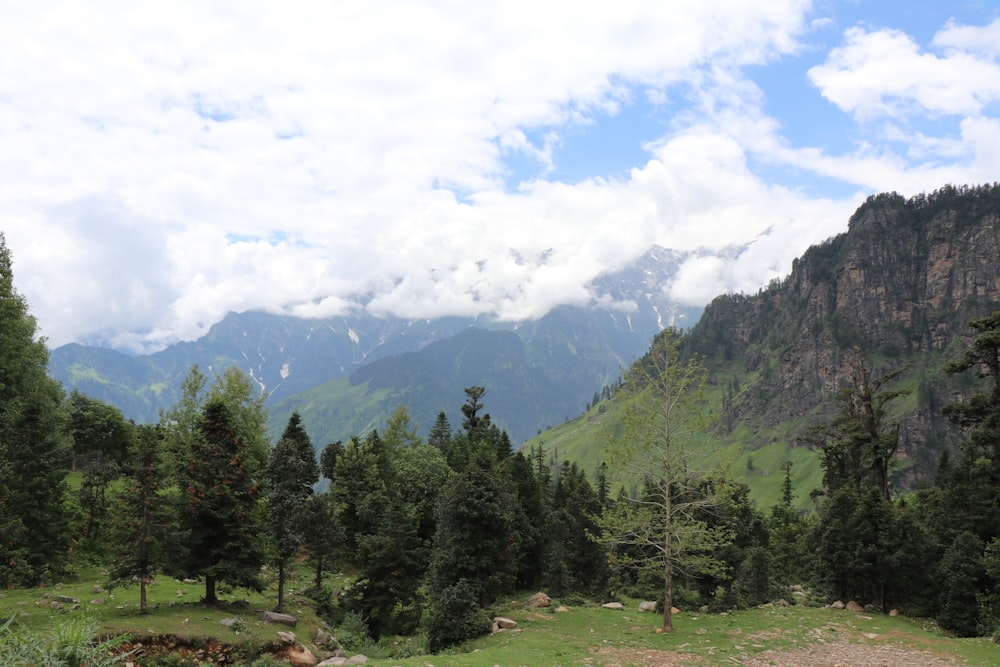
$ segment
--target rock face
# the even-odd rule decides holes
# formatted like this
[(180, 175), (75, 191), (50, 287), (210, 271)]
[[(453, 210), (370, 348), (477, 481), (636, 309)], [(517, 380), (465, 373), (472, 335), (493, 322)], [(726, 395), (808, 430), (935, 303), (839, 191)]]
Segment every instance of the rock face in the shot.
[[(934, 378), (921, 386), (918, 408), (904, 419), (898, 456), (913, 460), (911, 478), (897, 480), (905, 486), (934, 468), (942, 445), (955, 442), (956, 430), (932, 406), (954, 399), (952, 387), (940, 371), (940, 363), (952, 345), (969, 336), (968, 320), (1000, 310), (1000, 197), (1000, 185), (980, 188), (945, 188), (927, 196), (906, 199), (896, 194), (873, 195), (851, 218), (848, 231), (806, 251), (794, 264), (789, 276), (754, 295), (726, 295), (714, 299), (690, 334), (697, 351), (742, 361), (745, 371), (759, 373), (752, 387), (746, 388), (727, 410), (730, 423), (747, 419), (752, 430), (791, 421), (831, 402), (833, 397), (849, 380), (850, 367), (846, 360), (856, 344), (902, 366), (917, 355), (930, 355), (928, 361), (916, 363), (910, 372)], [(929, 442), (940, 449), (928, 452)]]

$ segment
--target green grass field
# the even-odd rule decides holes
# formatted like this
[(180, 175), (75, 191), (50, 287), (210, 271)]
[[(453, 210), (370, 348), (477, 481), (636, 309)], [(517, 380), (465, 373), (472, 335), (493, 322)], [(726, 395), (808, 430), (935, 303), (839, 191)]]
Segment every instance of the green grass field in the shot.
[[(369, 665), (401, 667), (587, 665), (693, 665), (704, 666), (743, 665), (838, 664), (804, 661), (802, 651), (825, 655), (831, 651), (868, 653), (882, 651), (911, 660), (887, 664), (990, 666), (1000, 664), (1000, 646), (987, 639), (959, 639), (948, 637), (929, 621), (804, 606), (780, 607), (716, 614), (682, 612), (674, 616), (675, 633), (659, 635), (660, 615), (638, 613), (638, 600), (625, 600), (625, 611), (604, 609), (596, 602), (569, 604), (560, 612), (558, 599), (549, 608), (527, 608), (527, 592), (496, 605), (493, 613), (514, 619), (518, 626), (478, 640), (448, 653), (404, 658), (379, 658), (374, 650)], [(259, 611), (274, 607), (273, 590), (247, 596), (243, 591), (230, 591), (223, 598), (237, 603), (208, 608), (198, 603), (203, 593), (203, 586), (162, 577), (148, 590), (150, 614), (139, 615), (137, 587), (102, 590), (101, 572), (91, 569), (74, 582), (48, 588), (14, 589), (0, 593), (0, 621), (15, 615), (21, 627), (44, 636), (59, 621), (85, 616), (99, 622), (100, 633), (125, 633), (148, 644), (165, 637), (186, 645), (228, 644), (238, 649), (237, 655), (250, 656), (262, 649), (275, 650), (279, 645), (276, 632), (289, 628), (263, 622)], [(320, 624), (311, 599), (292, 593), (286, 610), (300, 619), (294, 631), (300, 642), (322, 658), (324, 653), (312, 643)], [(308, 572), (300, 569), (289, 585), (292, 590), (308, 584)], [(326, 582), (331, 588), (350, 584), (349, 575), (331, 575)], [(390, 655), (392, 640), (382, 642), (381, 655)], [(232, 628), (221, 624), (222, 619), (237, 619)]]

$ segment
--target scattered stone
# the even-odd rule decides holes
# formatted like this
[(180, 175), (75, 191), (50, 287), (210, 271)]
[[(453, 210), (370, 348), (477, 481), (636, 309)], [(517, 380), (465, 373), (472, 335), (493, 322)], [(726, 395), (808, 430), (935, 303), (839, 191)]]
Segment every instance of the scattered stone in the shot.
[(317, 629), (316, 635), (314, 639), (315, 644), (321, 647), (328, 648), (332, 647), (334, 648), (339, 647), (339, 643), (333, 635), (320, 628), (321, 629)]
[(95, 605), (101, 605), (105, 604), (105, 600), (101, 598), (95, 598), (90, 601), (90, 604)]
[(496, 617), (492, 620), (502, 629), (512, 629), (517, 627), (517, 622), (509, 618), (503, 617)]
[(657, 601), (640, 601), (638, 608), (639, 613), (650, 612), (656, 613), (657, 609)]
[(610, 602), (602, 605), (603, 608), (615, 610), (624, 610), (624, 605), (619, 602)]
[(790, 605), (787, 601), (783, 599), (779, 599), (775, 604), (779, 607), (789, 607)]
[(347, 660), (346, 665), (365, 665), (368, 661), (368, 657), (362, 654), (358, 654), (353, 656)]
[(560, 605), (560, 606), (555, 607), (554, 612), (559, 613), (565, 613), (571, 611), (567, 607)]
[(860, 612), (864, 609), (856, 602), (852, 600), (848, 602), (846, 606), (846, 610), (852, 612)]
[(100, 585), (95, 585), (92, 590), (92, 594), (97, 594), (101, 593), (103, 589)]
[(680, 612), (679, 608), (673, 607), (671, 609), (671, 614), (674, 615), (679, 614)]
[(837, 600), (832, 603), (831, 602), (830, 608), (836, 609), (840, 610), (845, 609), (845, 605), (841, 600)]
[(295, 627), (297, 623), (297, 618), (291, 615), (272, 611), (263, 611), (260, 618), (266, 622), (282, 624), (291, 627)]
[(894, 609), (890, 610), (888, 615), (891, 617), (897, 617), (899, 614), (898, 610)]
[(704, 605), (699, 608), (699, 612), (702, 613), (708, 613), (709, 611), (709, 607), (708, 605)]
[(280, 641), (285, 644), (294, 645), (297, 640), (296, 634), (290, 632), (278, 631), (277, 635)]
[(197, 579), (186, 578), (182, 580), (182, 583), (189, 584), (189, 585), (198, 583)]
[(231, 618), (224, 618), (219, 621), (220, 625), (227, 627), (234, 627), (238, 623), (238, 619), (229, 617)]
[(66, 604), (73, 604), (79, 602), (79, 600), (68, 596), (59, 595), (54, 596), (56, 601)]
[(551, 602), (551, 598), (543, 592), (538, 592), (529, 598), (527, 605), (530, 607), (548, 607)]
[(317, 657), (308, 649), (300, 645), (288, 647), (285, 652), (285, 659), (294, 667), (314, 667), (319, 661)]
[(342, 667), (347, 664), (347, 658), (342, 656), (337, 656), (328, 658), (317, 664), (316, 667)]

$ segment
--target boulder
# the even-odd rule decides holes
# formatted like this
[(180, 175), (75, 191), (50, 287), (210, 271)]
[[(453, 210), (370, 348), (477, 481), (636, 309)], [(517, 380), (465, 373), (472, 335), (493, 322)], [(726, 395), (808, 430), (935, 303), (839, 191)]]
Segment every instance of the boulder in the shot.
[(280, 641), (285, 644), (294, 645), (297, 640), (296, 634), (290, 632), (278, 631), (277, 635)]
[(538, 592), (529, 598), (527, 605), (530, 607), (548, 607), (551, 602), (551, 598), (543, 592)]
[(856, 602), (852, 600), (848, 602), (846, 606), (846, 610), (852, 612), (860, 612), (864, 609)]
[(225, 618), (219, 621), (220, 624), (226, 627), (234, 627), (238, 623), (238, 619), (231, 617)]
[(503, 617), (495, 617), (492, 622), (496, 623), (501, 629), (512, 629), (517, 627), (517, 622), (509, 618)]
[(898, 610), (894, 609), (890, 610), (888, 615), (891, 617), (897, 617), (899, 614)]
[(364, 665), (369, 661), (366, 655), (361, 654), (357, 654), (347, 660), (346, 665)]
[(288, 614), (270, 611), (263, 611), (260, 618), (266, 622), (282, 624), (291, 627), (295, 627), (297, 623), (296, 617)]
[(339, 643), (334, 636), (322, 629), (317, 629), (316, 635), (313, 642), (320, 647), (329, 648), (339, 648)]
[(285, 660), (295, 667), (315, 667), (319, 661), (317, 657), (308, 649), (300, 645), (288, 647), (285, 652)]
[(836, 609), (840, 610), (845, 609), (845, 605), (841, 600), (837, 600), (832, 603), (831, 602), (830, 608)]
[(316, 667), (342, 667), (347, 664), (347, 658), (342, 656), (336, 656), (324, 660), (316, 665)]
[(102, 605), (106, 603), (106, 601), (102, 598), (95, 598), (90, 601), (90, 604), (95, 605)]
[(656, 601), (640, 601), (638, 608), (639, 613), (650, 612), (656, 612), (658, 604)]
[(619, 610), (624, 610), (624, 605), (619, 602), (610, 602), (602, 605), (602, 607), (606, 609)]
[(671, 614), (674, 615), (679, 614), (680, 612), (679, 608), (673, 607), (671, 609)]
[(565, 613), (571, 611), (567, 607), (560, 605), (561, 606), (557, 606), (554, 610), (555, 613)]

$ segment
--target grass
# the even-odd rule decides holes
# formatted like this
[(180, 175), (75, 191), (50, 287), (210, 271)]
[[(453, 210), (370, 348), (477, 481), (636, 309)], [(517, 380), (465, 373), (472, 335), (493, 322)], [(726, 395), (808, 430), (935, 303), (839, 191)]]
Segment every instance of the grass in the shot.
[[(735, 664), (768, 651), (784, 651), (844, 641), (861, 645), (898, 645), (929, 652), (971, 667), (1000, 664), (1000, 646), (987, 639), (958, 639), (947, 636), (930, 621), (804, 606), (780, 607), (716, 614), (682, 612), (674, 616), (674, 634), (656, 634), (662, 620), (659, 614), (638, 614), (638, 600), (625, 600), (626, 611), (605, 610), (596, 602), (568, 605), (567, 611), (555, 611), (560, 601), (545, 609), (527, 608), (528, 593), (499, 603), (492, 613), (514, 619), (518, 628), (484, 637), (448, 653), (407, 658), (371, 659), (369, 665), (409, 667), (491, 667), (495, 665), (584, 665), (601, 666), (675, 663), (710, 667)], [(76, 581), (48, 588), (14, 589), (0, 592), (0, 621), (16, 615), (16, 624), (39, 636), (49, 634), (58, 621), (93, 620), (102, 636), (123, 633), (148, 643), (164, 637), (195, 647), (217, 642), (234, 646), (245, 656), (277, 645), (277, 631), (289, 629), (262, 621), (259, 612), (275, 605), (271, 587), (262, 594), (231, 591), (222, 598), (246, 603), (207, 607), (199, 603), (204, 585), (161, 577), (148, 590), (150, 613), (139, 615), (137, 587), (104, 590), (100, 570), (85, 570)], [(324, 653), (311, 643), (320, 624), (311, 600), (298, 593), (290, 594), (286, 610), (300, 619), (293, 633), (318, 656)], [(310, 583), (308, 570), (296, 570), (288, 585), (293, 591)], [(350, 584), (350, 575), (338, 574), (327, 577), (326, 585), (336, 588)], [(237, 619), (233, 628), (220, 623), (226, 618)], [(60, 595), (79, 602), (60, 602)]]
[(527, 609), (520, 600), (498, 607), (497, 612), (518, 622), (519, 627), (471, 642), (461, 652), (416, 658), (370, 661), (370, 665), (397, 665), (401, 667), (491, 667), (495, 665), (610, 665), (653, 664), (667, 656), (679, 663), (707, 667), (739, 664), (743, 659), (772, 651), (784, 651), (822, 642), (844, 641), (862, 644), (899, 643), (976, 667), (1000, 664), (1000, 647), (986, 639), (957, 639), (947, 637), (930, 622), (875, 614), (856, 614), (824, 608), (778, 607), (719, 614), (681, 613), (674, 616), (674, 634), (656, 634), (662, 619), (660, 615), (637, 613), (637, 601), (629, 601), (626, 612), (603, 609), (597, 603), (572, 607), (561, 613), (549, 609)]

